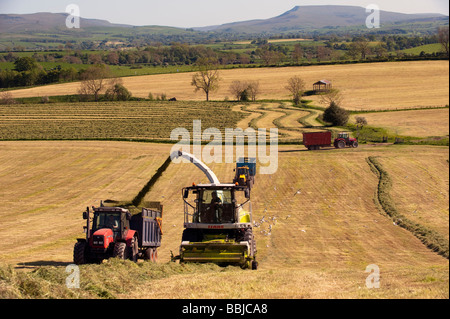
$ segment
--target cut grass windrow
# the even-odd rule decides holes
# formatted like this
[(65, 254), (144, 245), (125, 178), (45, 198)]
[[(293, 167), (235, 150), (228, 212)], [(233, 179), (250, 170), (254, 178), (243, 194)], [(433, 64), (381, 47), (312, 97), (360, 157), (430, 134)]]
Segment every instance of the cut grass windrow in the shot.
[(409, 231), (417, 237), (424, 244), (430, 249), (448, 259), (449, 259), (449, 244), (447, 239), (435, 231), (420, 224), (415, 223), (400, 213), (399, 213), (391, 196), (390, 191), (392, 187), (392, 181), (388, 173), (377, 159), (377, 157), (372, 156), (367, 158), (367, 161), (374, 173), (378, 176), (379, 180), (378, 186), (375, 199), (387, 215), (392, 218), (393, 222), (397, 225)]

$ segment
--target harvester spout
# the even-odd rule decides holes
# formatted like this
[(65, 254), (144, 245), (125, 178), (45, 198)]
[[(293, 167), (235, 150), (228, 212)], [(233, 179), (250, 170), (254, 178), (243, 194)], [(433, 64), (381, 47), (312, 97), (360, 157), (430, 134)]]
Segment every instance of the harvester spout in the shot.
[(188, 160), (195, 165), (206, 175), (209, 180), (210, 184), (220, 184), (220, 181), (211, 169), (193, 155), (189, 153), (181, 151), (176, 151), (171, 154), (171, 158), (173, 159), (181, 157), (186, 159)]

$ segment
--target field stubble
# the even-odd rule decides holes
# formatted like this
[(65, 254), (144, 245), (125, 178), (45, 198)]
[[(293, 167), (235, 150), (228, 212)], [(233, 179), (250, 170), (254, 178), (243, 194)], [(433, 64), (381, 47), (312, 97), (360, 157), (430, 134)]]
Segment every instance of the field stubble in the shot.
[[(367, 156), (378, 156), (384, 160), (395, 162), (397, 157), (417, 168), (413, 154), (428, 154), (420, 165), (430, 165), (432, 173), (419, 176), (429, 187), (438, 188), (444, 187), (448, 199), (448, 182), (435, 172), (448, 169), (448, 148), (423, 146), (390, 146), (378, 147), (366, 146), (356, 149), (309, 152), (300, 146), (280, 146), (278, 172), (273, 175), (258, 175), (252, 194), (254, 219), (259, 225), (255, 229), (260, 267), (258, 271), (243, 271), (236, 267), (189, 268), (185, 274), (178, 264), (168, 266), (171, 251), (177, 255), (183, 228), (183, 205), (180, 189), (193, 183), (207, 182), (205, 176), (190, 164), (171, 164), (146, 196), (144, 200), (161, 201), (164, 206), (163, 227), (163, 244), (159, 251), (159, 264), (152, 266), (141, 265), (142, 270), (131, 266), (128, 282), (133, 283), (127, 288), (115, 287), (110, 294), (120, 298), (377, 298), (448, 298), (448, 260), (429, 250), (409, 232), (393, 224), (391, 220), (382, 214), (373, 201), (378, 179), (366, 162)], [(83, 225), (80, 212), (88, 205), (98, 205), (100, 199), (129, 200), (136, 195), (167, 157), (171, 146), (134, 143), (98, 142), (1, 142), (3, 164), (0, 173), (1, 181), (7, 191), (2, 193), (2, 201), (9, 209), (2, 214), (1, 260), (24, 268), (57, 264), (71, 263), (73, 245)], [(366, 289), (366, 266), (377, 263), (381, 272), (381, 289)], [(210, 164), (222, 182), (229, 182), (232, 178), (233, 164)], [(427, 221), (434, 225), (448, 218), (448, 206), (439, 201), (436, 213), (443, 217)], [(114, 272), (114, 264), (105, 263), (96, 270)], [(11, 244), (11, 237), (29, 239), (30, 241)], [(402, 187), (413, 189), (416, 184), (412, 183)], [(20, 172), (16, 170), (18, 162), (22, 168)], [(448, 228), (437, 228), (448, 233)], [(105, 293), (100, 297), (111, 296)]]
[[(422, 107), (427, 106), (443, 106), (449, 104), (449, 61), (415, 61), (413, 62), (364, 63), (359, 64), (272, 68), (257, 68), (224, 70), (220, 71), (221, 78), (220, 89), (211, 95), (212, 100), (223, 100), (231, 95), (229, 91), (230, 84), (236, 80), (259, 80), (261, 93), (257, 99), (276, 99), (283, 100), (290, 99), (289, 93), (285, 88), (288, 79), (294, 76), (299, 76), (305, 81), (307, 90), (311, 90), (314, 82), (324, 79), (332, 81), (334, 87), (341, 90), (344, 98), (343, 105), (346, 109), (357, 110), (372, 110)], [(191, 85), (192, 73), (182, 73), (131, 77), (123, 78), (124, 85), (137, 97), (147, 97), (149, 93), (165, 93), (169, 98), (175, 97), (179, 100), (204, 100), (205, 96), (200, 93), (195, 93)], [(67, 83), (27, 89), (10, 91), (14, 97), (52, 96), (56, 95), (77, 94), (80, 83)], [(320, 104), (320, 98), (313, 97), (315, 104)]]

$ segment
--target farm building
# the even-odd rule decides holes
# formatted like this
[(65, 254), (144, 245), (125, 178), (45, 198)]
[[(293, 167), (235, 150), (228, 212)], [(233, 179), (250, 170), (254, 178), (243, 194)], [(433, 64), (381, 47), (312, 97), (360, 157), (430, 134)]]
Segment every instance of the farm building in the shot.
[(316, 92), (325, 92), (332, 89), (332, 84), (330, 81), (326, 80), (321, 80), (313, 84), (313, 90)]

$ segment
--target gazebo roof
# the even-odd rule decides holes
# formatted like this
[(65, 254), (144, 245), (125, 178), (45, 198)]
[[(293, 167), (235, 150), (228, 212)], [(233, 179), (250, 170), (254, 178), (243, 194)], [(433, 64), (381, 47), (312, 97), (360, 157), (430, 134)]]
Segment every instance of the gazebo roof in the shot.
[(326, 85), (331, 84), (331, 81), (325, 80), (321, 80), (319, 81), (313, 84), (316, 84), (314, 85), (324, 84)]

